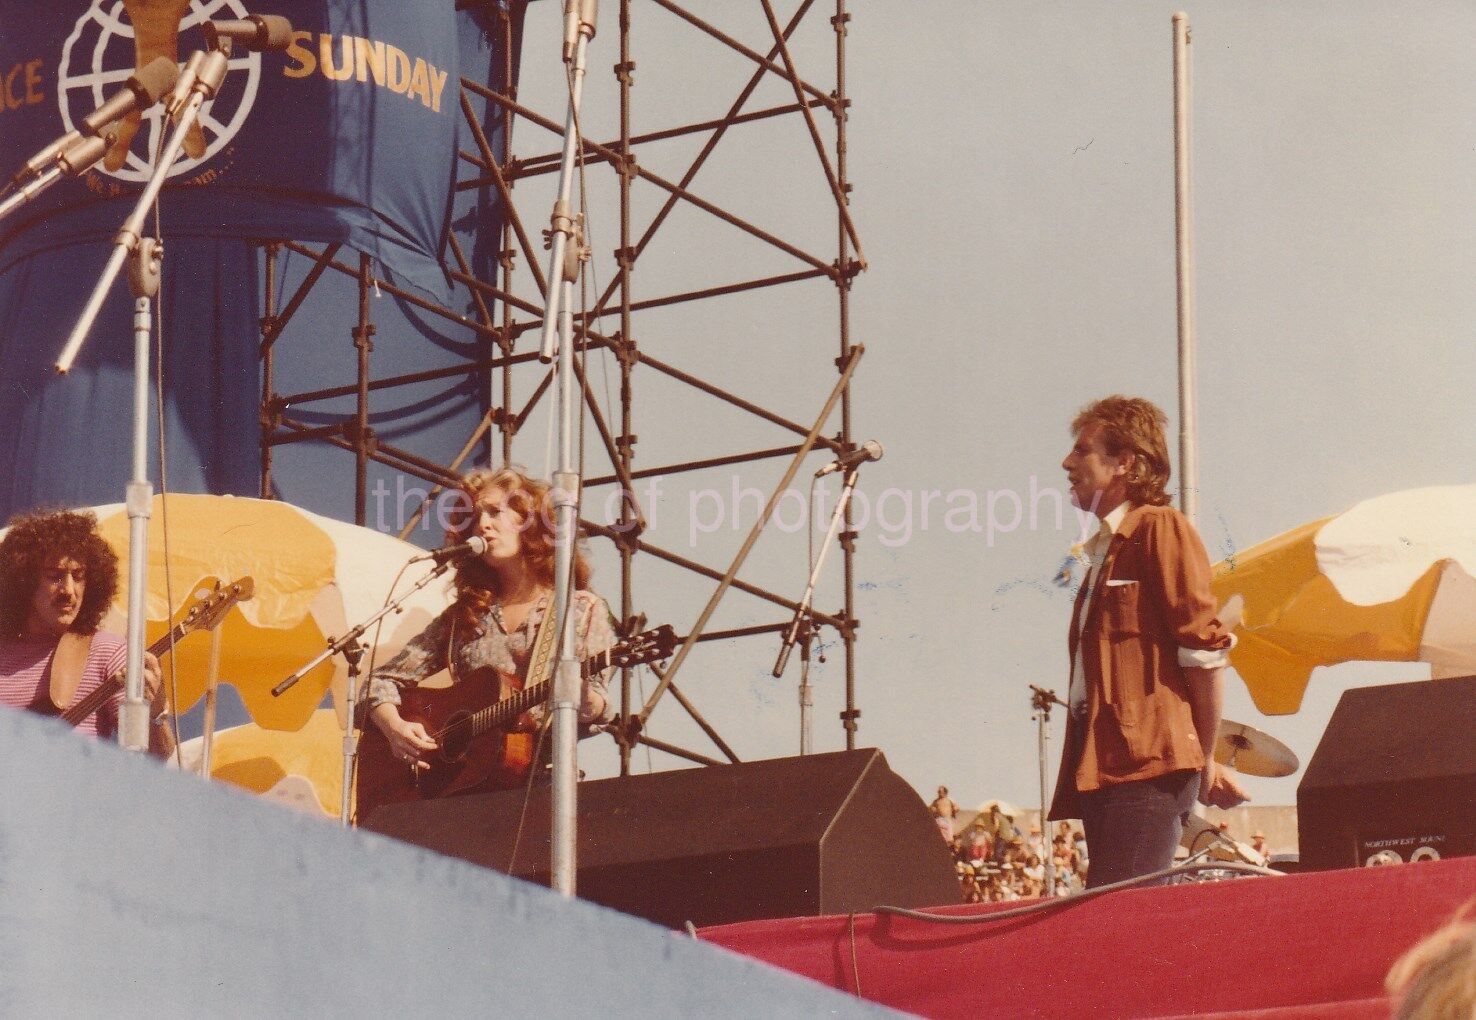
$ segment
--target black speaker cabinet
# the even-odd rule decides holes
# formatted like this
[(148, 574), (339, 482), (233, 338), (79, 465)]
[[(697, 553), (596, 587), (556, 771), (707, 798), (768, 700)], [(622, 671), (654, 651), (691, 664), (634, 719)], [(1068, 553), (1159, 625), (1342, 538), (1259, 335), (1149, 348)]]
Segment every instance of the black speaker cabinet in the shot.
[(1298, 819), (1301, 863), (1305, 869), (1316, 870), (1476, 854), (1476, 680), (1475, 676), (1352, 689), (1342, 696), (1298, 788)]
[[(929, 812), (917, 793), (890, 770), (881, 751), (866, 749), (584, 782), (579, 785), (578, 896), (674, 928), (687, 921), (707, 925), (764, 918), (864, 911), (881, 904), (917, 907), (956, 903), (960, 897), (953, 862)], [(362, 827), (542, 884), (549, 880), (549, 788), (535, 786), (524, 813), (524, 791), (515, 790), (380, 807)], [(515, 860), (511, 855), (520, 817), (524, 820)]]

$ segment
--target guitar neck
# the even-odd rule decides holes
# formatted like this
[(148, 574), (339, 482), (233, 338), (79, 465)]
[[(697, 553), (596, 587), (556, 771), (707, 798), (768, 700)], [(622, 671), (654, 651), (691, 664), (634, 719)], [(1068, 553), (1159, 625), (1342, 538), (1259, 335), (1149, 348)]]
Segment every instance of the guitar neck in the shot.
[[(113, 698), (124, 688), (127, 674), (121, 673), (107, 679), (89, 694), (61, 714), (60, 719), (68, 725), (75, 727)], [(173, 643), (183, 638), (190, 631), (184, 622), (175, 626), (172, 630), (148, 647), (147, 653), (157, 657), (167, 651)]]
[[(518, 692), (474, 714), (471, 723), (474, 734), (479, 734), (491, 729), (505, 727), (529, 710), (547, 700), (551, 694), (555, 678), (550, 678)], [(581, 681), (611, 665), (613, 649), (589, 657), (581, 663)]]

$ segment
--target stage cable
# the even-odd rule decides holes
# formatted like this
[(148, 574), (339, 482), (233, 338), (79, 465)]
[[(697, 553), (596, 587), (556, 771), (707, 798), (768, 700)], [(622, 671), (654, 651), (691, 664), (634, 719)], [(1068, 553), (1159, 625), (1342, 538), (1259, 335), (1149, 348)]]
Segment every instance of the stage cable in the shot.
[(510, 852), (506, 874), (512, 876), (525, 827), (527, 814), (531, 801), (531, 795), (536, 776), (540, 773), (545, 738), (551, 725), (552, 715), (546, 708), (538, 728), (538, 733), (527, 777), (524, 784), (524, 794), (513, 842)]
[(851, 958), (853, 979), (855, 987), (855, 995), (859, 998), (864, 997), (862, 991), (859, 966), (859, 956), (857, 946), (857, 915), (854, 911), (848, 914), (849, 945)]
[(1198, 862), (1177, 866), (1063, 897), (1042, 900), (1025, 906), (982, 914), (942, 914), (887, 905), (879, 905), (873, 908), (873, 913), (879, 915), (885, 914), (946, 925), (970, 925), (986, 923), (1039, 913), (1048, 909), (1070, 907), (1108, 893), (1141, 886), (1155, 884), (1165, 879), (1202, 871), (1231, 871), (1256, 876), (1285, 877), (1284, 873), (1268, 868), (1234, 862)]

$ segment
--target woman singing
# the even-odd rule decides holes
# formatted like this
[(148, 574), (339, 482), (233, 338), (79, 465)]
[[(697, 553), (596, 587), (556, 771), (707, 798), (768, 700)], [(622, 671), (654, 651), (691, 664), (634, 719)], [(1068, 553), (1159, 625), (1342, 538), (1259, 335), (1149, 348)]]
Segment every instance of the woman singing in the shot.
[[(461, 483), (472, 510), (465, 525), (447, 536), (450, 542), (464, 542), (476, 534), (488, 543), (483, 554), (461, 561), (455, 572), (456, 601), (369, 679), (368, 692), (369, 717), (384, 735), (391, 754), (409, 769), (426, 767), (422, 757), (439, 749), (437, 738), (422, 723), (401, 717), (401, 692), (448, 668), (453, 685), (480, 671), (495, 669), (512, 689), (521, 689), (541, 625), (553, 606), (554, 568), (553, 510), (547, 485), (511, 468), (471, 471)], [(582, 554), (576, 551), (570, 619), (575, 631), (576, 655), (582, 661), (614, 645), (613, 621), (604, 600), (587, 589), (590, 570)], [(604, 674), (594, 674), (585, 679), (579, 717), (583, 723), (608, 721), (614, 716)], [(527, 714), (509, 739), (509, 759), (514, 758), (512, 743), (520, 739), (527, 749), (542, 717), (542, 705)]]

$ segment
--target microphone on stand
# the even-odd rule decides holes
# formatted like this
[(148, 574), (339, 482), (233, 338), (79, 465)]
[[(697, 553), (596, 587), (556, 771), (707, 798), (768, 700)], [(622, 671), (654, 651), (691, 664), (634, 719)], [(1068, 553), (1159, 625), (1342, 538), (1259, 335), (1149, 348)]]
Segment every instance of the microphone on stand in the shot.
[(1044, 689), (1032, 684), (1028, 684), (1030, 690), (1043, 702), (1047, 704), (1053, 704), (1069, 708), (1069, 705), (1058, 696), (1054, 691)]
[(53, 142), (30, 159), (12, 178), (17, 185), (41, 173), (60, 156), (88, 137), (99, 138), (104, 128), (133, 112), (148, 109), (173, 88), (179, 75), (178, 66), (167, 57), (160, 56), (128, 78), (121, 89), (84, 118), (79, 127)]
[(412, 558), (409, 563), (432, 561), (439, 565), (449, 562), (482, 555), (487, 550), (487, 541), (479, 536), (472, 536), (466, 541), (438, 549)]
[(814, 477), (818, 478), (836, 471), (848, 471), (867, 461), (877, 461), (882, 458), (884, 451), (882, 445), (874, 440), (868, 440), (855, 450), (840, 457), (825, 466), (816, 472)]
[(207, 44), (211, 49), (220, 49), (222, 39), (237, 43), (247, 49), (256, 51), (285, 50), (292, 44), (293, 28), (289, 18), (277, 15), (251, 15), (243, 20), (206, 21), (203, 28)]
[(596, 27), (598, 0), (565, 0), (565, 30), (562, 60), (567, 64), (573, 60), (581, 33), (587, 29), (588, 37), (592, 39), (596, 33)]

